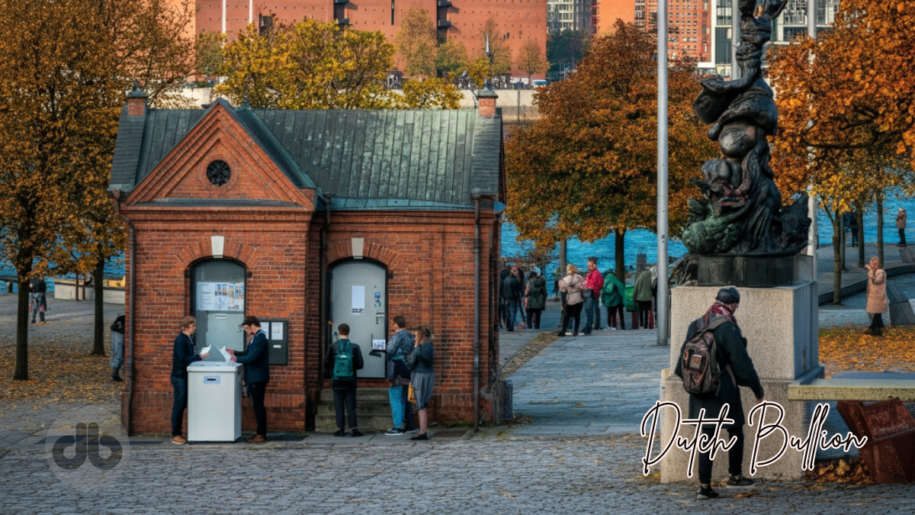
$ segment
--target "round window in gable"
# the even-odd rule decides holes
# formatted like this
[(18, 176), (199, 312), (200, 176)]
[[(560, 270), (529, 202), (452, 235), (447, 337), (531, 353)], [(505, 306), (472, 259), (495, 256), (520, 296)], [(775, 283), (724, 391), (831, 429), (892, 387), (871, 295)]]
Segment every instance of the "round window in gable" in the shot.
[(211, 183), (217, 186), (221, 186), (225, 184), (230, 180), (231, 172), (229, 165), (225, 161), (219, 160), (215, 160), (208, 165), (206, 172), (207, 177)]

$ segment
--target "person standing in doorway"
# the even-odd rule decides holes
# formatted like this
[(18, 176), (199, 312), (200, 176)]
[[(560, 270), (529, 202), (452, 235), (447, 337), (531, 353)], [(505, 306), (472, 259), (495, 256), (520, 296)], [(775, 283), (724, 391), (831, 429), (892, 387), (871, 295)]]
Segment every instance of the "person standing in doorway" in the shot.
[(192, 337), (196, 331), (196, 319), (190, 315), (182, 319), (180, 323), (180, 333), (173, 343), (173, 362), (170, 380), (173, 387), (173, 406), (171, 418), (172, 434), (172, 444), (184, 444), (188, 442), (182, 435), (184, 412), (187, 407), (188, 383), (187, 367), (192, 363), (205, 359), (210, 355), (206, 353), (197, 355), (194, 341)]
[(583, 300), (581, 292), (584, 287), (584, 280), (578, 273), (578, 268), (571, 264), (567, 264), (567, 269), (568, 275), (560, 281), (560, 291), (565, 294), (565, 307), (563, 313), (561, 326), (558, 336), (566, 336), (569, 320), (574, 318), (573, 335), (578, 336), (580, 320), (580, 316), (583, 304)]
[(584, 298), (585, 326), (583, 332), (586, 335), (591, 335), (592, 330), (600, 330), (600, 301), (599, 296), (604, 284), (603, 276), (597, 268), (597, 257), (589, 257), (587, 266), (588, 270), (582, 294)]
[(620, 330), (625, 330), (625, 314), (624, 303), (625, 287), (621, 281), (610, 271), (605, 278), (604, 286), (601, 292), (602, 302), (606, 306), (608, 326), (609, 329), (616, 329), (618, 319)]
[(256, 422), (256, 435), (245, 440), (249, 443), (266, 443), (267, 425), (265, 402), (265, 391), (270, 378), (268, 342), (266, 332), (261, 329), (261, 325), (258, 318), (254, 316), (245, 316), (242, 326), (249, 339), (249, 343), (244, 351), (237, 352), (232, 349), (225, 349), (231, 356), (231, 361), (236, 361), (245, 365), (245, 381), (249, 394), (252, 399)]
[(899, 232), (899, 240), (898, 247), (905, 247), (906, 245), (905, 232), (907, 220), (907, 215), (906, 210), (900, 207), (896, 219), (896, 226)]
[(880, 268), (878, 257), (872, 257), (866, 268), (868, 272), (867, 295), (866, 312), (872, 317), (871, 324), (865, 331), (865, 334), (880, 337), (883, 335), (884, 325), (882, 318), (882, 314), (888, 310), (888, 304), (886, 289), (886, 272)]
[(40, 317), (40, 322), (45, 323), (45, 313), (47, 309), (46, 297), (47, 287), (42, 274), (40, 274), (29, 282), (30, 290), (32, 313), (31, 323), (36, 324), (36, 315)]
[(522, 295), (522, 289), (518, 266), (512, 266), (510, 273), (503, 281), (501, 287), (502, 300), (505, 305), (507, 331), (512, 332), (517, 321), (516, 317), (519, 309)]
[[(701, 330), (709, 331), (713, 337), (718, 367), (721, 372), (719, 387), (717, 393), (700, 396), (689, 394), (689, 419), (698, 418), (700, 410), (704, 409), (706, 417), (716, 418), (724, 405), (728, 405), (728, 417), (734, 421), (733, 425), (724, 426), (730, 439), (737, 439), (728, 453), (728, 465), (729, 478), (723, 482), (726, 487), (742, 487), (754, 485), (754, 481), (742, 475), (745, 418), (741, 400), (739, 386), (749, 387), (755, 396), (757, 404), (763, 401), (764, 391), (752, 361), (747, 352), (747, 343), (738, 326), (734, 314), (739, 304), (739, 292), (734, 288), (723, 288), (719, 292), (714, 303), (704, 316), (692, 322), (687, 333), (674, 374), (683, 378), (683, 348)], [(716, 499), (720, 495), (711, 488), (712, 462), (709, 452), (699, 454), (699, 489), (696, 500)], [(711, 425), (703, 425), (702, 431), (711, 440), (716, 429)]]
[(392, 327), (393, 333), (386, 345), (387, 361), (386, 378), (389, 383), (389, 401), (392, 411), (393, 427), (384, 434), (391, 436), (396, 436), (405, 434), (404, 422), (407, 400), (408, 390), (406, 386), (409, 382), (409, 369), (406, 363), (406, 357), (414, 349), (414, 336), (407, 330), (405, 317), (399, 315), (392, 318)]
[(648, 328), (649, 322), (649, 315), (652, 305), (652, 283), (651, 270), (645, 269), (637, 275), (634, 285), (633, 298), (636, 303), (640, 328)]
[(351, 343), (348, 337), (350, 332), (348, 324), (343, 323), (338, 326), (339, 339), (328, 350), (325, 360), (325, 367), (331, 370), (331, 388), (333, 393), (337, 430), (334, 436), (341, 437), (345, 436), (345, 418), (348, 417), (351, 434), (354, 438), (364, 436), (358, 429), (356, 410), (357, 370), (361, 370), (364, 366), (364, 361), (359, 344)]
[(538, 270), (535, 267), (530, 273), (526, 286), (525, 297), (527, 304), (527, 327), (530, 329), (540, 329), (541, 314), (545, 307), (547, 292), (545, 279), (540, 275)]
[(434, 372), (433, 368), (434, 356), (434, 349), (432, 343), (432, 334), (430, 328), (420, 327), (415, 330), (415, 347), (406, 358), (407, 364), (411, 370), (411, 384), (413, 388), (419, 422), (419, 433), (410, 439), (415, 441), (428, 440), (427, 430), (428, 424), (427, 406), (431, 398), (434, 382)]

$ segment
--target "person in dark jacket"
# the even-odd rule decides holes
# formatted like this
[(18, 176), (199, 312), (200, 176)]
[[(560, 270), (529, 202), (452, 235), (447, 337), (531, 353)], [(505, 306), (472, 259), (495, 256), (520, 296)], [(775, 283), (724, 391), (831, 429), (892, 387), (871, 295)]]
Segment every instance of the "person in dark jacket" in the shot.
[(174, 391), (173, 409), (171, 418), (172, 432), (172, 442), (176, 444), (184, 444), (188, 442), (182, 435), (182, 428), (185, 408), (187, 408), (188, 380), (187, 368), (191, 363), (205, 359), (210, 355), (206, 353), (197, 355), (194, 341), (192, 337), (196, 331), (196, 319), (190, 315), (182, 319), (180, 325), (181, 332), (175, 340), (173, 347), (173, 364), (170, 378)]
[(522, 294), (522, 284), (517, 266), (513, 266), (510, 275), (503, 280), (501, 290), (502, 300), (505, 305), (505, 314), (507, 331), (512, 332), (516, 323), (516, 318), (520, 305)]
[(111, 351), (110, 366), (112, 369), (112, 380), (118, 382), (124, 381), (119, 375), (119, 368), (123, 365), (124, 359), (125, 330), (126, 318), (124, 314), (118, 316), (114, 322), (110, 327), (111, 331)]
[(511, 271), (509, 267), (503, 263), (503, 267), (500, 272), (499, 285), (500, 290), (499, 305), (499, 319), (500, 329), (507, 324), (507, 320), (506, 316), (507, 314), (506, 304), (501, 295), (501, 289), (502, 285), (505, 280), (511, 273)]
[(411, 370), (411, 384), (413, 388), (419, 421), (419, 433), (410, 439), (415, 441), (422, 440), (428, 440), (427, 431), (428, 424), (427, 411), (427, 406), (432, 394), (434, 383), (434, 372), (433, 368), (434, 356), (434, 349), (431, 342), (432, 334), (430, 328), (420, 327), (415, 330), (415, 347), (407, 357), (406, 361)]
[[(713, 331), (717, 349), (717, 361), (722, 372), (718, 395), (701, 396), (689, 395), (689, 418), (697, 418), (702, 408), (707, 418), (717, 418), (721, 409), (725, 404), (729, 405), (728, 418), (733, 419), (735, 424), (722, 427), (728, 430), (729, 438), (737, 437), (734, 446), (728, 451), (729, 477), (724, 483), (728, 486), (750, 486), (755, 482), (742, 476), (742, 462), (744, 446), (744, 432), (745, 418), (740, 396), (739, 386), (749, 387), (753, 391), (757, 404), (763, 401), (764, 391), (751, 359), (746, 350), (747, 343), (736, 322), (734, 314), (739, 304), (739, 294), (735, 288), (723, 288), (719, 292), (714, 303), (705, 315), (690, 324), (683, 346), (702, 328), (723, 316), (728, 320)], [(708, 453), (699, 453), (699, 489), (696, 500), (716, 498), (720, 495), (711, 488), (712, 462)], [(714, 425), (704, 425), (702, 431), (711, 439), (714, 433)], [(675, 368), (675, 375), (682, 377), (682, 358)], [(731, 379), (733, 373), (736, 384)]]
[(331, 379), (331, 388), (333, 392), (336, 422), (338, 430), (333, 436), (342, 437), (346, 435), (345, 428), (344, 410), (349, 419), (351, 433), (353, 437), (365, 436), (358, 429), (356, 410), (356, 392), (357, 386), (356, 371), (364, 368), (364, 361), (359, 344), (351, 343), (348, 337), (350, 332), (350, 327), (346, 323), (338, 325), (339, 340), (329, 347), (325, 360), (325, 366), (331, 370), (330, 376), (333, 377), (333, 368), (338, 354), (351, 355), (353, 373), (352, 380)]
[(533, 269), (530, 273), (525, 290), (525, 297), (527, 305), (527, 327), (530, 329), (540, 329), (541, 314), (545, 307), (547, 293), (546, 282), (540, 275), (537, 269)]
[(232, 356), (230, 360), (245, 364), (245, 382), (252, 400), (256, 421), (257, 431), (255, 436), (245, 440), (249, 443), (266, 443), (266, 410), (264, 404), (265, 390), (270, 378), (269, 359), (269, 351), (266, 333), (261, 329), (261, 325), (257, 317), (251, 316), (246, 316), (243, 322), (243, 329), (250, 339), (245, 351), (225, 350)]
[(36, 323), (36, 315), (40, 317), (40, 322), (45, 323), (45, 312), (47, 309), (47, 299), (46, 301), (47, 286), (41, 274), (31, 280), (29, 284), (30, 290), (32, 316), (31, 321), (32, 325)]
[(649, 315), (652, 305), (652, 282), (651, 271), (647, 268), (637, 274), (634, 284), (633, 298), (637, 307), (639, 324), (639, 328), (647, 329), (649, 324)]

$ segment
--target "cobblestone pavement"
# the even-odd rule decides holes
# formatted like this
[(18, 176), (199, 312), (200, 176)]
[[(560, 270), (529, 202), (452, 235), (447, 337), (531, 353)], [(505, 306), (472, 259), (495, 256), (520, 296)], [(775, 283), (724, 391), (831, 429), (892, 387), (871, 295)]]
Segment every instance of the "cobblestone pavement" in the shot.
[[(644, 452), (642, 439), (620, 437), (505, 440), (491, 436), (456, 441), (415, 444), (400, 442), (386, 445), (314, 445), (303, 443), (255, 449), (242, 444), (230, 449), (220, 446), (131, 446), (125, 471), (108, 486), (69, 486), (55, 478), (43, 451), (15, 450), (0, 460), (0, 489), (5, 513), (294, 513), (298, 514), (491, 513), (496, 514), (551, 513), (638, 514), (645, 513), (817, 513), (858, 514), (868, 512), (910, 514), (915, 504), (915, 489), (904, 485), (857, 487), (826, 485), (820, 489), (811, 483), (769, 483), (750, 490), (721, 488), (722, 498), (712, 501), (695, 501), (693, 484), (661, 485), (656, 477), (640, 475), (639, 460)], [(756, 492), (740, 499), (735, 495)]]

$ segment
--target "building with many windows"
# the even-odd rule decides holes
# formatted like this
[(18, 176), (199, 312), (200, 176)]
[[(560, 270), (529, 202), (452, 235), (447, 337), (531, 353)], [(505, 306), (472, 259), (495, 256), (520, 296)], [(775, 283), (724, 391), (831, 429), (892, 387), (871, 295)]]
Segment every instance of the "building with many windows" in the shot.
[[(713, 63), (716, 74), (724, 76), (730, 76), (731, 70), (731, 27), (732, 0), (714, 0)], [(786, 44), (798, 37), (804, 37), (807, 33), (807, 8), (808, 0), (789, 0), (782, 14), (773, 22), (772, 44)], [(834, 22), (840, 0), (817, 0), (817, 31), (829, 30)]]
[(547, 19), (548, 29), (550, 33), (558, 33), (564, 30), (582, 30), (591, 33), (592, 21), (592, 0), (547, 0)]
[[(670, 59), (688, 58), (697, 61), (701, 66), (711, 60), (711, 19), (710, 0), (668, 0), (668, 50)], [(600, 0), (599, 5), (597, 34), (609, 33), (618, 18), (628, 23), (633, 23), (653, 33), (657, 33), (657, 14), (658, 4), (657, 0)]]

